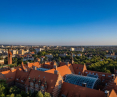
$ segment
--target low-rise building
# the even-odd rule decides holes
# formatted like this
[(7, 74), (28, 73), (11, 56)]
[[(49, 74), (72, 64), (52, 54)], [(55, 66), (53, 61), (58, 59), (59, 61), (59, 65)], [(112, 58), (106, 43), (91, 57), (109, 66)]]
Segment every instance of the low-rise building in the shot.
[(49, 58), (53, 58), (53, 55), (51, 54), (47, 54), (49, 55), (44, 55)]
[(0, 62), (0, 64), (4, 64), (4, 59), (1, 59)]
[(18, 50), (18, 54), (24, 55), (24, 50), (22, 49), (20, 50)]

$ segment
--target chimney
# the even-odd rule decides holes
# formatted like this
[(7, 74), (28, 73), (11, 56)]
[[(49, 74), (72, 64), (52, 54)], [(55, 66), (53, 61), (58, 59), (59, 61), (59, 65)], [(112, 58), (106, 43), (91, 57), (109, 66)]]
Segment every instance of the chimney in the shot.
[(57, 70), (57, 66), (55, 65), (53, 65), (53, 67), (56, 71)]
[(12, 71), (15, 69), (12, 67), (11, 70)]
[(54, 70), (54, 74), (58, 74), (58, 71), (56, 70)]
[(86, 87), (86, 83), (82, 83), (82, 87)]
[(29, 62), (27, 62), (27, 66), (29, 67)]
[(105, 97), (109, 97), (109, 91), (107, 90), (105, 90)]
[(35, 66), (32, 67), (34, 68), (32, 69), (37, 70), (37, 67)]
[(112, 76), (112, 80), (116, 79), (115, 78), (115, 74), (110, 75)]
[(29, 70), (25, 69), (25, 73), (26, 72)]

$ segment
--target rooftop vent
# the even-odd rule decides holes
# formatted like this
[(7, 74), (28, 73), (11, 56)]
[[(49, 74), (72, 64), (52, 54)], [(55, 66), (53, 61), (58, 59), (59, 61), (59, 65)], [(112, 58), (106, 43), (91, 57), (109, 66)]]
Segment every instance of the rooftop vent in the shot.
[(112, 74), (112, 80), (116, 79), (115, 78), (115, 74)]
[(85, 87), (86, 87), (86, 83), (82, 83), (82, 86)]
[(109, 97), (109, 91), (107, 90), (105, 90), (105, 97)]

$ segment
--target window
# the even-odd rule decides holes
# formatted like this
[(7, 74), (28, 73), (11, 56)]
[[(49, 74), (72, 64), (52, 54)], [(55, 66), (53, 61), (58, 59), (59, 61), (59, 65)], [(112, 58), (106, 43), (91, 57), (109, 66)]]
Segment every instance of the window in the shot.
[(35, 88), (38, 88), (38, 84), (35, 84)]
[(102, 76), (105, 76), (103, 73)]
[(33, 86), (34, 85), (33, 82), (30, 82), (30, 86)]
[(77, 74), (80, 75), (80, 72)]
[(23, 82), (23, 80), (20, 81)]
[(18, 78), (15, 80), (20, 80)]

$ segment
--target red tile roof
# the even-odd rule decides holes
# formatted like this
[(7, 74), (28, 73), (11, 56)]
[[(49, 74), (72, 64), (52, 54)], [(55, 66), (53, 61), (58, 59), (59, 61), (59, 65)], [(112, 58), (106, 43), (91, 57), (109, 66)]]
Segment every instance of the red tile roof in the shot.
[(7, 84), (9, 82), (11, 82), (15, 80), (16, 73), (16, 69), (12, 70), (13, 71), (9, 70), (1, 72), (4, 76), (5, 76)]
[[(67, 97), (105, 97), (105, 93), (102, 91), (97, 90), (84, 87), (83, 87), (76, 85), (64, 82), (61, 89), (60, 96), (58, 97), (63, 97), (62, 94), (63, 94)], [(116, 97), (117, 96), (115, 92), (111, 91), (110, 95), (111, 94), (109, 97)], [(111, 96), (112, 95), (114, 96)]]
[[(39, 78), (42, 82), (44, 78), (46, 79), (47, 83), (47, 88), (48, 86), (47, 91), (48, 93), (52, 93), (53, 92), (53, 88), (54, 88), (58, 78), (58, 75), (57, 74), (53, 74), (41, 71), (35, 70), (31, 70), (29, 75), (28, 78), (30, 77), (31, 79), (35, 79), (34, 78), (38, 81)], [(27, 79), (25, 83), (25, 84), (29, 86), (29, 79)]]
[[(71, 74), (72, 73), (68, 66), (64, 65), (65, 66), (57, 67), (57, 69), (62, 77), (63, 77), (67, 74)], [(53, 73), (54, 75), (54, 70), (56, 69), (51, 69), (44, 72)]]
[(28, 77), (29, 73), (30, 72), (26, 72), (18, 70), (16, 72), (16, 76), (15, 81), (19, 83), (24, 84), (26, 81)]
[(84, 65), (82, 64), (74, 64), (72, 65), (74, 70), (75, 74), (83, 74), (85, 70), (87, 70), (85, 63)]

